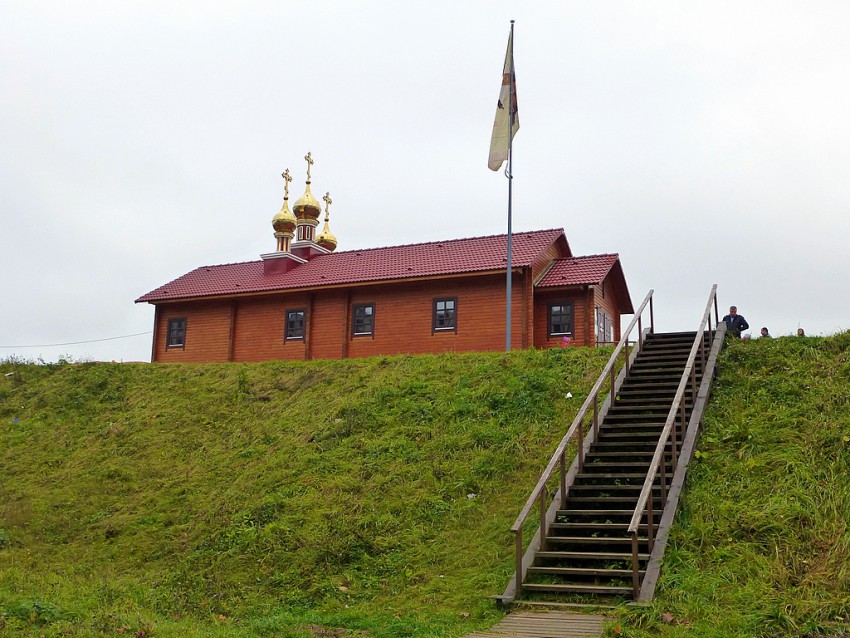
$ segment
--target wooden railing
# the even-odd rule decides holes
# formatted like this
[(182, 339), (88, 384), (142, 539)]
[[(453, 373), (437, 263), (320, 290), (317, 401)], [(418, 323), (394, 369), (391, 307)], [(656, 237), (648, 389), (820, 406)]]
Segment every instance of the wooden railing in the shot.
[[(677, 456), (682, 444), (687, 426), (685, 396), (689, 380), (691, 385), (691, 403), (695, 405), (698, 388), (696, 382), (696, 359), (699, 355), (703, 371), (707, 360), (707, 351), (711, 348), (719, 319), (715, 284), (711, 290), (704, 314), (696, 335), (676, 393), (652, 459), (628, 529), (631, 538), (632, 550), (632, 583), (634, 598), (638, 598), (640, 587), (639, 554), (639, 530), (641, 520), (646, 513), (648, 553), (652, 553), (654, 542), (654, 515), (652, 490), (655, 480), (660, 474), (661, 512), (667, 504), (667, 493), (668, 487), (665, 457), (667, 443), (671, 441), (672, 466), (674, 472), (677, 464)], [(706, 327), (709, 335), (710, 343), (706, 347), (705, 340)], [(712, 324), (712, 308), (714, 312), (714, 324)]]
[[(643, 345), (644, 336), (643, 325), (643, 312), (649, 310), (650, 331), (654, 331), (654, 317), (652, 296), (654, 291), (650, 290), (627, 327), (605, 367), (555, 451), (511, 529), (515, 537), (516, 564), (515, 591), (520, 592), (523, 581), (523, 528), (536, 504), (538, 505), (540, 522), (539, 533), (540, 544), (542, 547), (547, 531), (547, 512), (550, 506), (548, 484), (557, 468), (559, 469), (559, 489), (561, 508), (565, 505), (567, 493), (567, 460), (566, 451), (573, 439), (577, 438), (578, 450), (577, 454), (578, 470), (582, 470), (584, 459), (584, 443), (585, 435), (584, 422), (591, 410), (590, 425), (593, 432), (593, 441), (598, 436), (599, 420), (599, 396), (609, 379), (611, 385), (604, 388), (613, 394), (617, 373), (617, 363), (620, 355), (625, 354), (625, 373), (627, 377), (630, 372), (630, 359), (629, 344), (634, 344), (635, 352), (639, 352)], [(637, 326), (637, 340), (628, 339)]]

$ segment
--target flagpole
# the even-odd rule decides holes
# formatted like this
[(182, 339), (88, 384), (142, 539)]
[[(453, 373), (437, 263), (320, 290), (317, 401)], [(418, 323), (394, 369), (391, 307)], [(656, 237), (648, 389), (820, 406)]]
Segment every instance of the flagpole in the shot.
[(512, 159), (512, 150), (513, 128), (515, 115), (514, 110), (514, 98), (515, 84), (513, 80), (514, 76), (513, 42), (514, 20), (511, 20), (511, 26), (510, 41), (511, 45), (510, 58), (510, 77), (509, 116), (508, 139), (509, 139), (507, 165), (505, 174), (508, 180), (508, 204), (507, 227), (507, 251), (506, 290), (506, 352), (511, 351), (511, 335), (512, 285)]

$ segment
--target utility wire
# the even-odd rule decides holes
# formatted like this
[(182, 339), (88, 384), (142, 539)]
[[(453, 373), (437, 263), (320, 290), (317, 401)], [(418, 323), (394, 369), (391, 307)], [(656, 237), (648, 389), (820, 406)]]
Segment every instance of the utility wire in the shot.
[(71, 342), (51, 344), (29, 345), (20, 345), (14, 346), (4, 345), (0, 345), (0, 348), (31, 348), (52, 347), (83, 344), (101, 342), (113, 340), (129, 338), (144, 335), (152, 334), (153, 330), (145, 332), (107, 338), (97, 339), (92, 340)]

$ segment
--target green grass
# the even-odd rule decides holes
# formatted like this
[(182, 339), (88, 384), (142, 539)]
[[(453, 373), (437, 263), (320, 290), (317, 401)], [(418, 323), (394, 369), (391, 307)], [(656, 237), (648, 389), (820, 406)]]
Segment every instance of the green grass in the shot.
[(850, 360), (850, 332), (826, 338), (786, 338), (731, 342), (721, 356), (720, 373), (705, 420), (705, 426), (668, 549), (655, 601), (647, 608), (623, 607), (607, 629), (608, 636), (805, 637), (850, 635)]
[[(0, 636), (272, 637), (453, 637), (490, 626), (501, 617), (488, 595), (501, 593), (514, 568), (510, 525), (611, 350), (577, 349), (287, 363), (199, 365), (0, 364)], [(847, 636), (850, 614), (850, 333), (830, 337), (735, 341), (721, 355), (720, 372), (665, 561), (656, 600), (648, 607), (620, 606), (605, 631), (610, 636), (809, 638)]]
[(373, 636), (456, 636), (494, 624), (501, 616), (486, 596), (501, 593), (513, 570), (513, 541), (509, 529), (536, 479), (610, 354), (610, 349), (575, 349), (286, 363), (182, 365), (84, 364), (33, 365), (11, 360), (0, 364), (0, 635), (45, 637), (120, 635), (175, 637), (335, 636), (361, 631)]

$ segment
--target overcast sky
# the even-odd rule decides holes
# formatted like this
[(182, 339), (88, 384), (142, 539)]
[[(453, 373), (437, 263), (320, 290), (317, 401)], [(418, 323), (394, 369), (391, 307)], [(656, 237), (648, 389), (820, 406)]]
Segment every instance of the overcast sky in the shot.
[[(313, 193), (332, 195), (331, 226), (342, 250), (505, 233), (508, 191), (505, 177), (486, 168), (489, 143), (511, 18), (516, 20), (515, 54), (521, 127), (515, 138), (513, 230), (564, 228), (575, 255), (618, 251), (635, 306), (653, 287), (658, 330), (695, 329), (714, 282), (724, 311), (736, 303), (756, 335), (763, 324), (778, 336), (803, 327), (812, 335), (850, 329), (850, 214), (850, 3), (813, 1), (471, 2), (153, 2), (0, 0), (0, 248), (3, 256), (0, 357), (150, 360), (153, 308), (134, 299), (198, 266), (254, 260), (276, 248), (270, 221), (281, 206), (284, 168), (293, 172), (292, 202), (304, 192), (306, 151), (313, 152)], [(136, 335), (76, 345), (48, 345)]]

